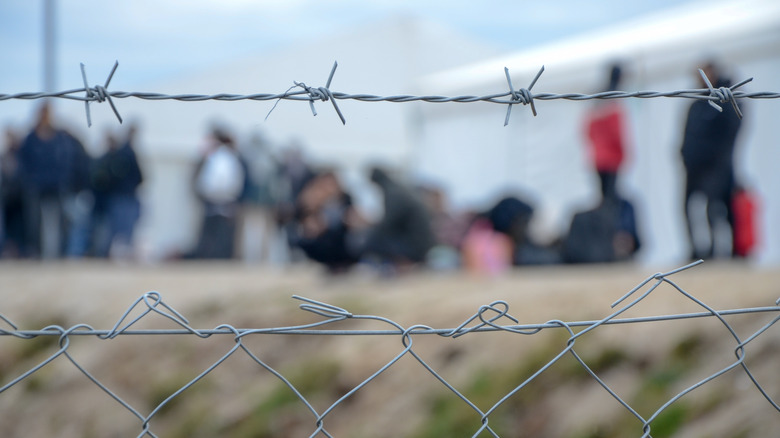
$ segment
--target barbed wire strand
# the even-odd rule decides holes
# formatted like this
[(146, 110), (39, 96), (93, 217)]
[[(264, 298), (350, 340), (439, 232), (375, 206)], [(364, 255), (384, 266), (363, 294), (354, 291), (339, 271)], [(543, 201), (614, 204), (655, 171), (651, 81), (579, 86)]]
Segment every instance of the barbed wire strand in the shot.
[(514, 90), (507, 66), (504, 70), (509, 88), (507, 92), (479, 96), (473, 95), (448, 96), (428, 95), (400, 95), (382, 96), (370, 94), (354, 94), (332, 91), (330, 88), (338, 63), (334, 63), (324, 87), (311, 87), (302, 82), (293, 81), (294, 85), (282, 93), (232, 94), (228, 93), (208, 94), (170, 94), (147, 92), (108, 91), (107, 88), (118, 66), (117, 60), (103, 86), (89, 87), (83, 63), (81, 69), (84, 87), (56, 92), (25, 92), (9, 94), (0, 94), (0, 101), (11, 100), (30, 100), (56, 98), (84, 101), (88, 126), (92, 126), (89, 102), (103, 102), (107, 100), (121, 125), (122, 119), (111, 98), (134, 98), (153, 101), (164, 100), (173, 100), (185, 102), (214, 101), (276, 101), (266, 116), (266, 120), (281, 100), (304, 101), (309, 103), (312, 113), (316, 117), (315, 101), (330, 101), (342, 124), (346, 124), (346, 120), (338, 105), (336, 100), (352, 100), (364, 102), (388, 102), (397, 103), (418, 102), (441, 103), (468, 103), (483, 102), (508, 105), (504, 125), (508, 125), (512, 106), (516, 104), (530, 105), (533, 115), (537, 115), (534, 100), (559, 100), (580, 101), (637, 98), (641, 99), (658, 98), (677, 98), (705, 100), (718, 111), (722, 111), (722, 104), (730, 104), (739, 118), (743, 115), (737, 103), (737, 99), (780, 99), (780, 92), (745, 92), (737, 89), (754, 80), (750, 77), (732, 86), (715, 88), (702, 69), (698, 69), (708, 88), (700, 89), (684, 89), (664, 92), (652, 91), (606, 91), (593, 94), (577, 93), (531, 93), (532, 89), (544, 71), (543, 65), (528, 87)]
[[(23, 339), (31, 339), (41, 336), (59, 336), (58, 350), (36, 365), (0, 388), (0, 394), (22, 381), (61, 356), (65, 356), (82, 374), (141, 421), (139, 438), (145, 436), (156, 437), (151, 428), (151, 421), (169, 403), (206, 376), (239, 350), (243, 351), (254, 361), (281, 381), (306, 407), (314, 417), (314, 431), (311, 436), (323, 435), (332, 437), (325, 427), (325, 419), (332, 411), (407, 355), (411, 356), (450, 392), (472, 409), (479, 418), (480, 426), (472, 436), (476, 437), (485, 431), (498, 438), (498, 433), (490, 427), (489, 418), (499, 407), (566, 355), (570, 354), (585, 371), (614, 399), (641, 423), (643, 437), (649, 437), (652, 423), (667, 408), (694, 390), (737, 368), (741, 368), (770, 405), (780, 413), (780, 406), (761, 385), (746, 363), (746, 346), (765, 333), (780, 320), (780, 297), (773, 306), (739, 309), (715, 310), (683, 289), (668, 277), (702, 263), (698, 261), (664, 273), (652, 274), (611, 305), (613, 309), (635, 295), (633, 299), (604, 318), (596, 321), (572, 321), (550, 320), (543, 324), (522, 324), (509, 313), (509, 304), (501, 300), (482, 306), (462, 323), (451, 329), (437, 329), (424, 325), (413, 325), (407, 328), (387, 318), (375, 315), (356, 315), (338, 306), (295, 295), (293, 299), (300, 301), (299, 309), (323, 318), (317, 322), (285, 327), (238, 329), (226, 323), (210, 330), (194, 329), (183, 315), (163, 300), (160, 292), (148, 292), (132, 302), (110, 330), (97, 330), (86, 324), (77, 324), (67, 329), (57, 325), (47, 326), (40, 330), (19, 330), (17, 325), (4, 315), (0, 317), (12, 330), (0, 329), (0, 336), (11, 336)], [(735, 341), (735, 361), (679, 392), (646, 418), (638, 412), (604, 381), (575, 350), (576, 341), (588, 333), (608, 324), (627, 324), (697, 318), (715, 317)], [(204, 370), (172, 393), (145, 415), (125, 401), (93, 375), (68, 352), (71, 337), (89, 334), (105, 341), (123, 335), (152, 335), (192, 335), (201, 338), (227, 334), (232, 335), (234, 343), (230, 349)], [(563, 328), (569, 335), (564, 348), (549, 361), (484, 411), (443, 377), (413, 349), (413, 337), (421, 335), (436, 335), (448, 338), (500, 331), (524, 335), (530, 335), (552, 328)], [(265, 362), (242, 342), (246, 336), (263, 334), (336, 335), (400, 335), (402, 349), (377, 370), (320, 412), (309, 401), (283, 374)], [(619, 315), (638, 305), (664, 284), (705, 310), (704, 312), (620, 319)], [(743, 341), (723, 316), (756, 313), (775, 312), (779, 314)], [(331, 330), (317, 328), (347, 320), (362, 320), (377, 321), (391, 326), (391, 330)], [(181, 327), (175, 330), (130, 330), (134, 325), (154, 314)], [(573, 327), (585, 327), (576, 334)], [(135, 311), (138, 315), (130, 318)]]

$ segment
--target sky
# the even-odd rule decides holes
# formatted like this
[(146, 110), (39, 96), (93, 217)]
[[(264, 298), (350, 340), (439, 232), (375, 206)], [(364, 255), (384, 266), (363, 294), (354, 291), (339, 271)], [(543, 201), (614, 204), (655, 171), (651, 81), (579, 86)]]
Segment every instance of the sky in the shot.
[[(110, 89), (126, 91), (145, 91), (134, 88), (247, 55), (260, 55), (372, 23), (393, 15), (407, 14), (439, 22), (508, 53), (691, 1), (689, 0), (590, 0), (529, 1), (389, 0), (362, 1), (271, 0), (267, 1), (241, 0), (141, 0), (108, 2), (101, 0), (52, 0), (56, 17), (56, 47), (55, 90), (65, 90), (82, 86), (79, 64), (84, 62), (90, 85), (104, 81), (116, 59), (121, 64)], [(0, 51), (4, 58), (0, 70), (0, 94), (43, 90), (43, 20), (44, 0), (3, 0), (0, 4)]]

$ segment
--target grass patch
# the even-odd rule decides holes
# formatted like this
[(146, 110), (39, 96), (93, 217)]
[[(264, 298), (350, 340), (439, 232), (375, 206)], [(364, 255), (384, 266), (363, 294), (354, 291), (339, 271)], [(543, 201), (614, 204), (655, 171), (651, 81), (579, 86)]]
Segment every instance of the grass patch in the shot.
[(218, 430), (218, 426), (213, 418), (213, 414), (208, 407), (201, 407), (199, 408), (189, 409), (184, 416), (176, 419), (176, 426), (169, 428), (165, 436), (168, 438), (201, 438), (219, 436)]
[(690, 409), (687, 404), (678, 401), (663, 410), (650, 424), (652, 437), (671, 437), (676, 433), (689, 417)]
[(701, 333), (691, 333), (678, 342), (673, 348), (670, 355), (671, 360), (676, 362), (689, 364), (695, 360), (702, 352), (707, 341)]
[[(524, 424), (528, 423), (535, 414), (535, 407), (548, 391), (554, 387), (579, 381), (588, 375), (569, 353), (565, 355), (531, 380), (526, 382), (530, 378), (547, 365), (566, 348), (567, 334), (562, 331), (556, 331), (552, 337), (538, 347), (507, 366), (497, 367), (486, 367), (476, 370), (462, 387), (462, 394), (472, 403), (484, 412), (489, 410), (498, 402), (525, 382), (525, 385), (489, 414), (488, 423), (492, 430), (500, 436), (510, 436), (518, 430), (525, 430)], [(455, 394), (444, 390), (431, 397), (427, 404), (429, 414), (426, 421), (415, 436), (417, 438), (472, 436), (481, 426), (480, 414)], [(477, 436), (493, 436), (486, 430)]]
[[(147, 402), (151, 409), (156, 409), (159, 405), (160, 408), (155, 417), (162, 417), (174, 410), (178, 406), (180, 405), (185, 397), (184, 393), (180, 394), (161, 406), (160, 405), (163, 402), (190, 382), (190, 379), (178, 375), (171, 378), (159, 381), (152, 384), (147, 395)], [(203, 381), (199, 381), (194, 385), (186, 389), (185, 393), (191, 397), (193, 393), (193, 388)]]
[[(291, 388), (282, 381), (278, 381), (265, 397), (261, 398), (250, 412), (233, 424), (225, 426), (218, 435), (234, 438), (267, 438), (290, 435), (290, 429), (305, 421), (313, 423), (314, 418), (312, 414)], [(327, 398), (331, 403), (344, 394), (338, 379), (341, 369), (341, 364), (330, 360), (310, 362), (306, 365), (285, 374), (290, 382), (312, 405), (315, 400)]]

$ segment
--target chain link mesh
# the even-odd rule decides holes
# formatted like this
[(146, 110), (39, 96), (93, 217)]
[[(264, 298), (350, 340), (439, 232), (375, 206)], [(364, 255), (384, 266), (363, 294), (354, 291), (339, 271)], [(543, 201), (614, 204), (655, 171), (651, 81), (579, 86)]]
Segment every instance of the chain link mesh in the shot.
[[(383, 316), (355, 314), (341, 307), (300, 296), (292, 297), (301, 302), (300, 309), (315, 315), (318, 321), (306, 324), (261, 328), (237, 328), (230, 324), (221, 324), (211, 329), (196, 328), (157, 292), (146, 293), (133, 302), (110, 329), (97, 329), (83, 322), (70, 326), (50, 325), (37, 330), (21, 330), (10, 318), (0, 315), (8, 328), (0, 330), (0, 338), (16, 338), (29, 341), (52, 336), (57, 339), (56, 350), (45, 359), (25, 372), (0, 384), (0, 396), (9, 389), (31, 378), (40, 370), (55, 361), (68, 362), (113, 400), (137, 418), (140, 431), (120, 431), (124, 434), (155, 437), (153, 420), (175, 400), (186, 396), (185, 392), (234, 355), (246, 355), (260, 369), (272, 375), (281, 382), (299, 407), (310, 413), (311, 436), (335, 436), (328, 431), (328, 419), (335, 409), (357, 398), (358, 393), (368, 391), (365, 387), (404, 358), (412, 358), (419, 366), (420, 372), (432, 375), (446, 390), (450, 397), (469, 407), (477, 419), (472, 436), (503, 436), (492, 427), (491, 416), (504, 404), (528, 388), (529, 384), (562, 359), (567, 356), (618, 404), (641, 424), (641, 437), (649, 437), (653, 431), (654, 420), (688, 394), (731, 371), (739, 372), (748, 378), (754, 388), (775, 411), (780, 413), (780, 405), (750, 369), (746, 361), (750, 344), (760, 337), (772, 336), (770, 330), (780, 319), (780, 299), (770, 306), (738, 309), (716, 310), (686, 291), (669, 277), (700, 263), (696, 262), (671, 271), (649, 276), (612, 305), (614, 311), (601, 319), (585, 321), (552, 320), (539, 324), (521, 324), (509, 311), (509, 305), (504, 301), (495, 301), (479, 307), (475, 313), (453, 328), (436, 328), (420, 324), (405, 326)], [(609, 325), (650, 323), (682, 319), (714, 319), (730, 337), (734, 355), (730, 363), (680, 391), (654, 408), (652, 413), (643, 415), (603, 378), (597, 366), (584, 359), (578, 341), (588, 333)], [(154, 336), (185, 336), (199, 339), (218, 338), (231, 348), (199, 374), (174, 390), (148, 412), (135, 407), (90, 371), (90, 366), (71, 354), (71, 342), (77, 337), (93, 337), (106, 341), (122, 337), (147, 338)], [(475, 337), (494, 336), (498, 333), (529, 336), (548, 330), (566, 331), (565, 345), (549, 360), (540, 364), (528, 377), (506, 388), (501, 399), (489, 404), (472, 400), (447, 379), (415, 347), (415, 340), (423, 336), (433, 336), (451, 341), (462, 336)], [(253, 337), (279, 335), (392, 337), (398, 340), (396, 354), (358, 384), (343, 391), (343, 395), (324, 408), (317, 409), (312, 401), (282, 372), (271, 366), (261, 353), (249, 346), (247, 340)], [(626, 318), (620, 316), (651, 295), (663, 284), (700, 308), (700, 312)], [(741, 337), (726, 318), (731, 315), (769, 314), (771, 319), (747, 337)], [(178, 329), (137, 329), (140, 321), (149, 320), (156, 316), (174, 323)], [(350, 327), (358, 321), (373, 321), (386, 327), (368, 330)]]

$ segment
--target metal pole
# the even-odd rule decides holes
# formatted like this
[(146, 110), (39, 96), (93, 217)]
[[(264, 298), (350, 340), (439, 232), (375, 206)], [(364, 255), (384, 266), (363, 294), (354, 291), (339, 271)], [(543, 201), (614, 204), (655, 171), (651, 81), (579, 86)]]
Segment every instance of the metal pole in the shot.
[(56, 21), (55, 0), (44, 0), (43, 39), (44, 46), (43, 51), (44, 89), (48, 92), (53, 92), (56, 87)]

